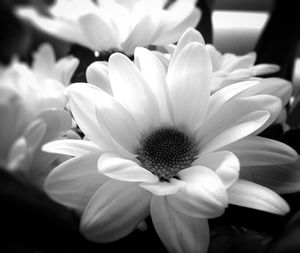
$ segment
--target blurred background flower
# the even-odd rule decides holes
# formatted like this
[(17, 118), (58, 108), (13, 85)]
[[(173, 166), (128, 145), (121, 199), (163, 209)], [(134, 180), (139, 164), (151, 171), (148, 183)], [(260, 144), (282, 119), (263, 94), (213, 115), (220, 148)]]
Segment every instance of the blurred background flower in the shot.
[(51, 165), (56, 157), (43, 153), (40, 149), (42, 144), (62, 136), (62, 134), (71, 128), (71, 117), (68, 112), (64, 110), (68, 100), (65, 90), (65, 85), (69, 84), (71, 77), (75, 70), (78, 64), (78, 59), (71, 57), (64, 58), (56, 62), (54, 52), (50, 45), (44, 43), (34, 55), (34, 59), (31, 67), (23, 63), (16, 59), (9, 65), (0, 69), (1, 91), (1, 121), (0, 125), (1, 129), (1, 166), (15, 173), (28, 179), (33, 183), (41, 187), (44, 179), (51, 169)]

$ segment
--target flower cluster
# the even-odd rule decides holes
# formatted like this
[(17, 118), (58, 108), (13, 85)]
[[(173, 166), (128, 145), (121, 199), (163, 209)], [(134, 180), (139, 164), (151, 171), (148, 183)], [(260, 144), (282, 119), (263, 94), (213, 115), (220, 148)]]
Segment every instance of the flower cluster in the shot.
[[(264, 81), (253, 79), (235, 83), (213, 92), (211, 87), (214, 77), (211, 57), (206, 47), (200, 42), (191, 38), (191, 33), (195, 35), (195, 30), (188, 30), (180, 39), (167, 67), (150, 51), (144, 48), (136, 48), (133, 63), (123, 54), (115, 53), (110, 58), (108, 64), (95, 63), (88, 76), (102, 75), (99, 80), (107, 79), (102, 85), (110, 84), (110, 93), (91, 84), (77, 83), (70, 86), (68, 90), (70, 97), (70, 108), (77, 123), (86, 136), (88, 140), (61, 140), (44, 145), (45, 151), (75, 156), (51, 172), (45, 184), (45, 189), (52, 198), (61, 203), (76, 209), (81, 215), (81, 231), (88, 239), (99, 242), (109, 242), (119, 239), (132, 231), (150, 214), (156, 231), (170, 252), (193, 252), (197, 249), (205, 252), (208, 245), (208, 226), (207, 219), (222, 215), (229, 203), (284, 215), (289, 209), (284, 200), (271, 189), (278, 185), (272, 184), (261, 166), (286, 164), (295, 161), (298, 154), (288, 146), (277, 141), (257, 136), (277, 118), (291, 91), (291, 84), (283, 80)], [(295, 190), (298, 184), (287, 184), (286, 189), (283, 181), (281, 186), (284, 191)], [(252, 169), (256, 173), (255, 178), (252, 174)], [(273, 82), (277, 86), (274, 90)]]
[(27, 18), (43, 30), (60, 38), (83, 46), (95, 51), (108, 51), (112, 50), (124, 52), (129, 55), (133, 54), (135, 47), (139, 46), (160, 45), (176, 42), (187, 27), (195, 27), (199, 21), (201, 13), (199, 9), (195, 7), (195, 0), (177, 0), (166, 7), (167, 1), (163, 0), (147, 1), (149, 0), (127, 0), (121, 1), (99, 0), (95, 1), (87, 0), (76, 0), (70, 1), (58, 0), (50, 10), (51, 18), (42, 16), (33, 9), (21, 9), (18, 14)]
[(65, 57), (56, 62), (54, 52), (50, 45), (44, 43), (35, 54), (33, 62), (31, 67), (23, 63), (16, 59), (7, 67), (0, 68), (1, 96), (1, 121), (0, 125), (1, 143), (1, 149), (0, 156), (1, 166), (26, 178), (29, 178), (35, 185), (42, 186), (43, 182), (51, 167), (51, 163), (55, 160), (56, 156), (47, 154), (41, 151), (40, 147), (45, 143), (58, 137), (71, 128), (71, 117), (69, 113), (64, 110), (68, 99), (65, 90), (65, 86), (70, 83), (70, 79), (78, 64), (78, 59), (71, 57)]
[[(8, 66), (0, 68), (0, 113), (1, 117), (0, 130), (0, 166), (26, 178), (43, 189), (52, 199), (75, 211), (80, 219), (80, 231), (89, 240), (101, 243), (113, 242), (128, 235), (142, 224), (149, 215), (158, 235), (169, 252), (207, 252), (209, 244), (209, 219), (222, 216), (229, 204), (245, 207), (280, 215), (286, 215), (290, 209), (288, 204), (279, 194), (300, 191), (300, 178), (298, 153), (289, 146), (276, 140), (265, 138), (260, 135), (276, 122), (285, 120), (281, 117), (292, 95), (292, 84), (284, 79), (274, 77), (264, 78), (260, 75), (276, 72), (280, 68), (272, 64), (255, 64), (256, 55), (252, 53), (241, 56), (220, 53), (213, 45), (206, 44), (201, 34), (194, 28), (199, 21), (201, 13), (194, 0), (156, 1), (144, 0), (76, 0), (68, 1), (58, 0), (49, 10), (49, 16), (42, 15), (35, 10), (27, 8), (17, 10), (18, 15), (30, 20), (38, 28), (68, 42), (78, 44), (100, 54), (108, 51), (112, 53), (108, 61), (95, 61), (86, 70), (87, 83), (69, 83), (80, 61), (71, 55), (56, 61), (52, 46), (43, 44), (34, 55), (31, 66), (16, 59)], [(68, 134), (72, 126), (83, 136), (74, 138)]]

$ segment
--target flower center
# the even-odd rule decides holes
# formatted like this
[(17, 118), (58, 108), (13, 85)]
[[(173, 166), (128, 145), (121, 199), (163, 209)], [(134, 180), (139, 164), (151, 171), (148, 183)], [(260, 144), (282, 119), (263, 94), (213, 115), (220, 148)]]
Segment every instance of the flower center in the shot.
[(171, 127), (163, 127), (165, 128), (160, 128), (153, 131), (143, 139), (142, 138), (140, 150), (139, 148), (138, 153), (137, 159), (142, 163), (143, 167), (159, 177), (163, 181), (175, 176), (179, 171), (184, 169), (190, 166), (192, 162), (196, 159), (197, 151), (195, 143), (193, 139), (191, 139), (189, 135), (187, 135), (181, 131)]

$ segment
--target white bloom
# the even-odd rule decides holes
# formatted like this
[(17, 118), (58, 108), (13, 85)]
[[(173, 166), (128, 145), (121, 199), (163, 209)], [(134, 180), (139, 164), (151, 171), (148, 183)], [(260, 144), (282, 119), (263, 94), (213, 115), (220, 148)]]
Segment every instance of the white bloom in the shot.
[(209, 235), (207, 219), (221, 215), (229, 203), (250, 207), (278, 214), (285, 214), (289, 209), (285, 201), (270, 189), (246, 180), (239, 179), (240, 159), (256, 165), (289, 163), (296, 159), (296, 152), (286, 145), (275, 141), (255, 136), (276, 118), (283, 105), (279, 98), (270, 95), (238, 96), (233, 97), (228, 93), (210, 93), (212, 78), (212, 67), (210, 57), (205, 47), (200, 42), (186, 44), (179, 52), (174, 52), (167, 72), (159, 59), (147, 49), (139, 48), (134, 52), (138, 67), (124, 55), (117, 53), (111, 56), (108, 63), (108, 74), (113, 96), (93, 85), (79, 83), (69, 86), (71, 110), (76, 121), (89, 140), (64, 140), (52, 142), (43, 146), (45, 151), (76, 156), (60, 165), (50, 173), (45, 185), (46, 190), (54, 200), (73, 208), (81, 213), (81, 231), (90, 240), (101, 242), (110, 242), (125, 236), (135, 229), (140, 222), (150, 214), (155, 228), (161, 239), (170, 252), (206, 252), (209, 240)]
[(64, 85), (68, 84), (73, 73), (79, 61), (74, 58), (64, 58), (57, 62), (55, 62), (53, 49), (48, 45), (43, 45), (34, 56), (34, 59), (32, 68), (25, 64), (15, 60), (11, 65), (0, 70), (0, 114), (1, 118), (0, 129), (0, 138), (1, 142), (0, 155), (0, 164), (5, 168), (16, 173), (20, 173), (38, 185), (42, 183), (43, 179), (48, 172), (49, 166), (52, 163), (56, 156), (43, 153), (40, 149), (41, 145), (59, 137), (60, 135), (71, 127), (71, 118), (68, 112), (64, 110), (67, 100)]
[(39, 14), (34, 9), (20, 9), (18, 12), (21, 16), (26, 17), (42, 30), (69, 42), (76, 43), (95, 51), (106, 51), (113, 50), (122, 51), (131, 56), (137, 46), (161, 45), (176, 42), (184, 31), (189, 27), (195, 27), (199, 21), (200, 17), (200, 10), (195, 7), (195, 0), (177, 0), (164, 10), (166, 0), (100, 0), (93, 2), (90, 0), (58, 0), (50, 10), (51, 17), (46, 17)]
[(71, 56), (63, 58), (56, 62), (54, 52), (52, 48), (49, 44), (43, 44), (34, 55), (34, 59), (31, 67), (24, 63), (14, 60), (10, 66), (1, 68), (0, 71), (1, 85), (14, 90), (18, 94), (25, 100), (28, 107), (32, 114), (36, 114), (40, 111), (51, 108), (58, 108), (63, 109), (67, 102), (67, 97), (65, 93), (65, 89), (69, 82), (79, 62), (78, 59)]

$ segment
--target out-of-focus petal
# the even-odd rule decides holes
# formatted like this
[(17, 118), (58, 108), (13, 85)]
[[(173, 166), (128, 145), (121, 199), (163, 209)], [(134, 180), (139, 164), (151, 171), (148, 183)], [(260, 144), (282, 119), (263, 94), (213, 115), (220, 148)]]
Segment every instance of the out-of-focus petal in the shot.
[(83, 33), (87, 38), (90, 43), (93, 47), (94, 50), (108, 50), (112, 48), (119, 48), (120, 46), (119, 41), (118, 34), (115, 34), (113, 24), (104, 18), (97, 15), (93, 13), (89, 13), (79, 18), (79, 24), (83, 32)]
[(112, 91), (111, 86), (109, 80), (108, 73), (108, 69), (107, 62), (103, 62), (97, 61), (88, 66), (86, 73), (87, 82), (91, 84), (95, 85), (103, 90), (109, 94), (112, 95)]

